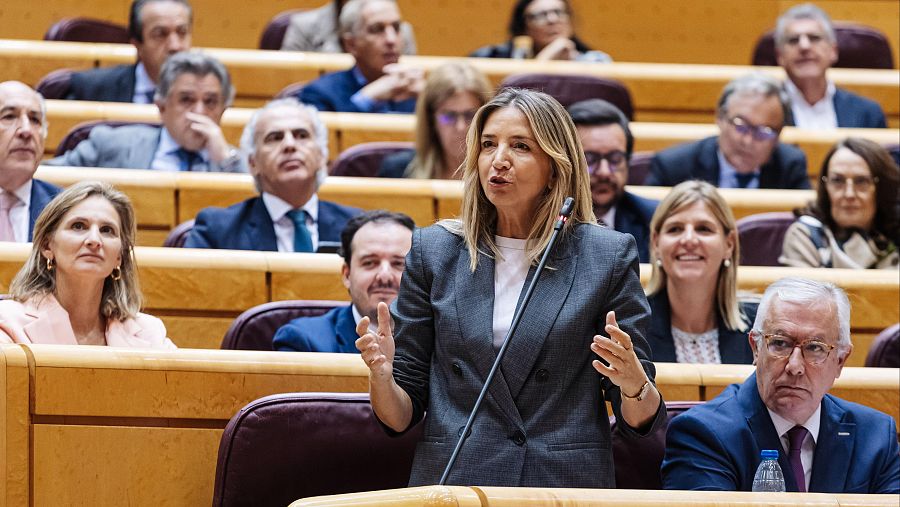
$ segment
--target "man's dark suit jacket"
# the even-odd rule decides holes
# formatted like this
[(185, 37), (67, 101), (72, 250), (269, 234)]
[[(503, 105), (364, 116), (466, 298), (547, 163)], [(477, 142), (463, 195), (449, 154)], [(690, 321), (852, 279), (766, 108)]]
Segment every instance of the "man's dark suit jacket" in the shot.
[[(838, 128), (887, 128), (885, 115), (877, 102), (842, 89), (838, 87), (833, 98), (833, 103), (837, 118)], [(791, 120), (787, 125), (795, 125)]]
[[(350, 98), (362, 88), (357, 81), (351, 69), (349, 70), (336, 72), (325, 75), (303, 87), (297, 98), (302, 102), (313, 106), (322, 111), (347, 112), (370, 112), (359, 110)], [(392, 112), (412, 113), (415, 109), (416, 101), (414, 97), (405, 101), (393, 103), (390, 108)]]
[[(197, 215), (194, 227), (186, 239), (184, 248), (201, 248), (268, 251), (278, 251), (274, 225), (261, 197), (255, 197), (225, 208), (206, 208)], [(360, 213), (358, 209), (344, 206), (319, 199), (318, 218), (318, 242), (339, 242), (341, 232), (350, 218)]]
[[(647, 337), (652, 352), (651, 356), (654, 362), (677, 362), (674, 341), (671, 330), (671, 309), (666, 289), (647, 298), (651, 309), (651, 322)], [(719, 315), (718, 326), (719, 354), (723, 364), (753, 364), (753, 354), (748, 342), (748, 331), (739, 331), (729, 329)], [(755, 319), (759, 303), (746, 302), (741, 304), (741, 308), (747, 317), (747, 322), (752, 326)]]
[[(779, 463), (783, 471), (787, 491), (798, 491), (787, 457), (770, 416), (758, 392), (755, 372), (741, 385), (733, 384), (717, 397), (674, 418), (668, 427), (666, 451), (661, 470), (664, 489), (750, 491), (762, 449), (780, 450)], [(870, 408), (826, 394), (822, 401), (820, 429), (814, 453), (809, 491), (825, 493), (900, 493), (900, 457), (895, 423), (892, 417)]]
[(33, 179), (30, 199), (29, 224), (28, 241), (32, 241), (35, 221), (39, 215), (46, 206), (61, 190), (61, 188), (46, 182), (37, 179)]
[(649, 227), (650, 221), (659, 202), (638, 196), (626, 191), (623, 195), (616, 207), (614, 230), (632, 235), (635, 239), (638, 250), (640, 262), (645, 263), (649, 262), (649, 246), (650, 238)]
[(112, 102), (132, 102), (135, 88), (135, 64), (92, 69), (73, 74), (69, 92), (66, 98), (72, 100), (82, 100)]
[(351, 353), (359, 353), (354, 344), (357, 338), (356, 325), (352, 312), (352, 307), (348, 306), (335, 308), (321, 316), (311, 317), (302, 317), (292, 320), (277, 330), (273, 340), (273, 348), (279, 351)]
[[(650, 172), (644, 184), (654, 186), (673, 186), (690, 179), (700, 179), (718, 186), (720, 169), (718, 158), (718, 137), (714, 136), (695, 142), (680, 145), (660, 151), (652, 159)], [(807, 173), (807, 163), (805, 154), (796, 147), (778, 143), (773, 151), (769, 160), (760, 168), (760, 188), (781, 189), (809, 189), (810, 185)]]

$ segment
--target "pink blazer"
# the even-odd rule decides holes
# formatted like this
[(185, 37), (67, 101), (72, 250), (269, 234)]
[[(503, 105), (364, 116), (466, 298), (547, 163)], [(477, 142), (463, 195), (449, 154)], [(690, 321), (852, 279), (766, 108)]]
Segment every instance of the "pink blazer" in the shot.
[[(23, 303), (11, 300), (0, 301), (0, 343), (32, 343), (78, 345), (67, 312), (52, 295), (40, 298), (33, 298)], [(107, 325), (106, 338), (108, 346), (120, 347), (167, 349), (176, 349), (174, 343), (167, 338), (165, 326), (158, 318), (139, 312), (135, 317), (122, 322), (118, 321), (109, 321)]]

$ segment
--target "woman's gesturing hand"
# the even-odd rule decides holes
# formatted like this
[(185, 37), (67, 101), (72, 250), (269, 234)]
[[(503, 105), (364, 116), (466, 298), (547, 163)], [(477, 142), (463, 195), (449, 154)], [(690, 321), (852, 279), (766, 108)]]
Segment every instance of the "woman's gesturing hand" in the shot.
[(638, 395), (648, 378), (640, 362), (633, 349), (633, 345), (629, 335), (620, 329), (617, 324), (614, 310), (607, 313), (605, 330), (610, 336), (595, 335), (591, 344), (591, 350), (607, 362), (609, 366), (604, 365), (601, 361), (595, 359), (592, 363), (595, 369), (600, 373), (606, 376), (628, 396), (633, 397)]
[(355, 345), (360, 352), (363, 359), (370, 370), (370, 377), (374, 380), (388, 380), (392, 378), (392, 366), (395, 350), (395, 346), (392, 331), (392, 321), (387, 303), (380, 302), (377, 308), (378, 326), (377, 333), (372, 333), (369, 329), (370, 317), (363, 317), (357, 326), (357, 334), (361, 337), (356, 340)]

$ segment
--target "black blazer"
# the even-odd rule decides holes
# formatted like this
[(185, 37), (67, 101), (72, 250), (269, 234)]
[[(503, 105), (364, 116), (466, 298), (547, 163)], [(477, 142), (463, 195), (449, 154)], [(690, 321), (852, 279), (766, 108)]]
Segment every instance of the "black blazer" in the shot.
[[(671, 331), (671, 320), (670, 307), (667, 292), (664, 290), (648, 298), (651, 310), (651, 321), (647, 337), (651, 350), (651, 356), (654, 362), (676, 362), (676, 357), (674, 341)], [(753, 354), (748, 342), (748, 331), (744, 332), (728, 329), (720, 317), (718, 318), (719, 346), (720, 356), (723, 364), (753, 364)], [(758, 303), (754, 302), (742, 302), (741, 307), (751, 327), (756, 316)]]
[(72, 100), (82, 100), (112, 102), (124, 102), (131, 103), (133, 99), (135, 86), (135, 64), (93, 69), (75, 73), (72, 76), (69, 92), (66, 98)]
[[(660, 151), (653, 157), (649, 174), (644, 184), (652, 186), (673, 186), (685, 181), (693, 179), (703, 180), (719, 186), (718, 137), (714, 136), (695, 142), (680, 145)], [(810, 185), (807, 173), (807, 162), (805, 154), (795, 147), (778, 142), (769, 160), (761, 167), (760, 178), (760, 188), (781, 189), (809, 189)]]

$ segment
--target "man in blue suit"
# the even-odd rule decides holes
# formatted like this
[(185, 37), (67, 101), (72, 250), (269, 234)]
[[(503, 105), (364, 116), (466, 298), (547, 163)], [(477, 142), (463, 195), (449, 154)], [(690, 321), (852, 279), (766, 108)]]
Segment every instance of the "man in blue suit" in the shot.
[(876, 102), (836, 87), (827, 77), (827, 70), (838, 61), (837, 41), (831, 20), (827, 14), (817, 6), (808, 3), (795, 6), (784, 13), (777, 21), (775, 35), (776, 56), (778, 64), (784, 68), (788, 78), (784, 83), (784, 88), (791, 100), (794, 126), (810, 129), (857, 128), (883, 128), (887, 127), (885, 116), (881, 108)]
[(390, 305), (397, 296), (401, 276), (405, 266), (405, 258), (410, 248), (414, 222), (406, 214), (375, 210), (353, 217), (342, 232), (340, 253), (343, 257), (342, 280), (351, 297), (351, 305), (334, 309), (321, 316), (298, 318), (281, 327), (274, 336), (273, 348), (282, 351), (332, 352), (358, 353), (355, 344), (357, 338), (356, 327), (361, 318), (367, 315), (373, 323), (377, 322), (377, 304), (382, 301)]
[(400, 33), (402, 22), (399, 10), (394, 0), (351, 0), (345, 4), (341, 11), (339, 21), (340, 29), (345, 48), (355, 59), (355, 65), (351, 69), (325, 75), (304, 87), (298, 95), (299, 100), (322, 111), (377, 113), (412, 113), (415, 108), (416, 99), (424, 84), (423, 70), (406, 67), (397, 63), (404, 49), (404, 40)]
[(61, 190), (57, 186), (32, 178), (43, 156), (44, 144), (47, 134), (46, 107), (42, 96), (23, 83), (15, 81), (0, 82), (0, 241), (30, 242), (32, 238), (34, 224), (37, 217), (50, 200)]
[(360, 210), (320, 200), (316, 191), (327, 175), (326, 165), (328, 150), (327, 130), (314, 108), (290, 98), (272, 101), (254, 113), (242, 133), (241, 146), (260, 195), (224, 209), (207, 207), (197, 215), (195, 225), (185, 242), (184, 247), (291, 252), (311, 252), (335, 249), (341, 231), (352, 216), (358, 214)]
[(591, 173), (590, 181), (594, 213), (598, 220), (617, 231), (633, 235), (636, 241), (641, 263), (649, 263), (649, 224), (658, 204), (655, 200), (646, 199), (626, 191), (625, 187), (628, 180), (629, 164), (633, 150), (634, 140), (627, 117), (614, 105), (602, 99), (589, 99), (572, 104), (567, 109), (572, 118), (580, 137)]
[(749, 340), (755, 356), (756, 372), (741, 385), (732, 385), (713, 400), (690, 410), (672, 420), (667, 435), (666, 455), (661, 468), (664, 489), (750, 491), (762, 450), (779, 450), (787, 491), (838, 493), (900, 493), (900, 451), (894, 419), (886, 414), (827, 394), (852, 351), (849, 328), (850, 305), (845, 292), (831, 284), (796, 278), (786, 278), (773, 283), (764, 293)]

